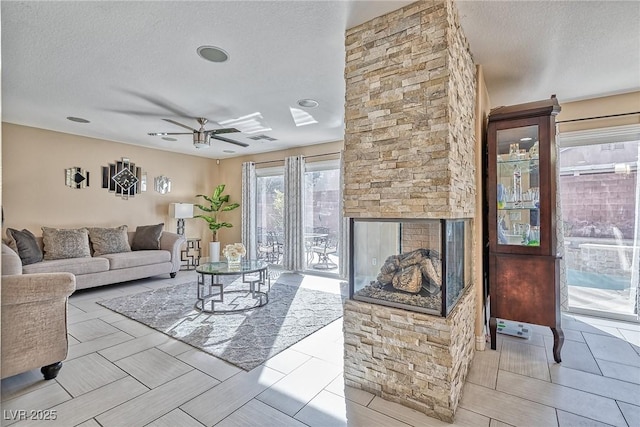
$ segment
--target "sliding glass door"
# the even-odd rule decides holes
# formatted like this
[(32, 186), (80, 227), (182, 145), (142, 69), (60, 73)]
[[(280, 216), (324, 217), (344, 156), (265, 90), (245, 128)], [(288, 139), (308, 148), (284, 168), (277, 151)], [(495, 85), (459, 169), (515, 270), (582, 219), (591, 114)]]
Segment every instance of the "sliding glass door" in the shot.
[(257, 256), (272, 265), (282, 265), (282, 259), (284, 243), (284, 170), (282, 167), (272, 168), (256, 169), (256, 234)]
[(304, 205), (304, 230), (306, 271), (310, 273), (326, 273), (338, 276), (341, 261), (340, 252), (341, 247), (340, 242), (342, 216), (340, 210), (340, 165), (338, 160), (330, 161), (307, 162), (304, 175), (305, 196), (303, 201)]
[(640, 189), (637, 176), (639, 141), (634, 141), (611, 142), (563, 147), (560, 151), (560, 192), (563, 220), (565, 247), (564, 257), (566, 265), (569, 302), (569, 310), (618, 318), (637, 319), (638, 266), (638, 221)]

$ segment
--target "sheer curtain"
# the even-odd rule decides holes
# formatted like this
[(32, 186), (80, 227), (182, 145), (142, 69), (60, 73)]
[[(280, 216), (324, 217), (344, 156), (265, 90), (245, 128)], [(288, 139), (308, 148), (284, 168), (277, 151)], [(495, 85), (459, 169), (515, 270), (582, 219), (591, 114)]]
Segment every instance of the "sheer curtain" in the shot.
[(303, 225), (304, 177), (305, 161), (303, 156), (293, 156), (285, 158), (284, 187), (284, 220), (285, 242), (283, 253), (283, 267), (288, 270), (297, 271), (303, 271), (305, 267), (305, 253)]
[(242, 164), (242, 202), (241, 206), (242, 212), (242, 241), (247, 251), (246, 259), (257, 259), (256, 234), (256, 175), (254, 162), (246, 162)]

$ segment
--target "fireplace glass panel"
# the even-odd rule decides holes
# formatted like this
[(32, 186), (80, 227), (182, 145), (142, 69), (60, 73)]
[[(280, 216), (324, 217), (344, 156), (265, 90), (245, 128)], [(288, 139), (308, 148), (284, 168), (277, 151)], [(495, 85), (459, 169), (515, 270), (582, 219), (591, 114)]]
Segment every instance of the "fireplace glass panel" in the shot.
[(471, 277), (470, 236), (468, 219), (451, 220), (389, 220), (351, 219), (350, 284), (350, 294), (353, 299), (441, 316), (446, 316), (456, 304)]

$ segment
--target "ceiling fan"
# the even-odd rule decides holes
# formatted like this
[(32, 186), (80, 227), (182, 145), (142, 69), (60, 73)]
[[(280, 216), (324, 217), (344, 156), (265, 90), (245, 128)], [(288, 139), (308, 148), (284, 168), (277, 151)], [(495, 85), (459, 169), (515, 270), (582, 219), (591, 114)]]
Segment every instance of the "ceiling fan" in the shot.
[(248, 147), (249, 144), (233, 140), (223, 137), (217, 135), (221, 134), (239, 132), (239, 130), (232, 128), (213, 129), (207, 130), (204, 129), (205, 124), (209, 121), (205, 118), (197, 118), (197, 120), (200, 125), (200, 129), (195, 129), (170, 119), (163, 119), (163, 120), (190, 130), (193, 132), (189, 133), (177, 133), (173, 132), (151, 133), (147, 135), (154, 136), (181, 135), (193, 134), (193, 143), (196, 148), (209, 148), (211, 145), (211, 138), (244, 147)]

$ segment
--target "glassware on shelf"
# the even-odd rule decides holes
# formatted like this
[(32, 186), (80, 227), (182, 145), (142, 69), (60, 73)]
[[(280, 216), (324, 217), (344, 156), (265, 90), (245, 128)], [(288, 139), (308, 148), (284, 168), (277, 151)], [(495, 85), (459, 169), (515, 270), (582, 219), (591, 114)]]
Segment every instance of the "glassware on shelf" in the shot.
[(513, 193), (515, 206), (518, 207), (522, 205), (522, 173), (519, 165), (517, 163), (514, 167), (513, 176)]
[(506, 191), (504, 185), (503, 185), (499, 183), (497, 186), (497, 203), (498, 209), (504, 209), (505, 207)]

